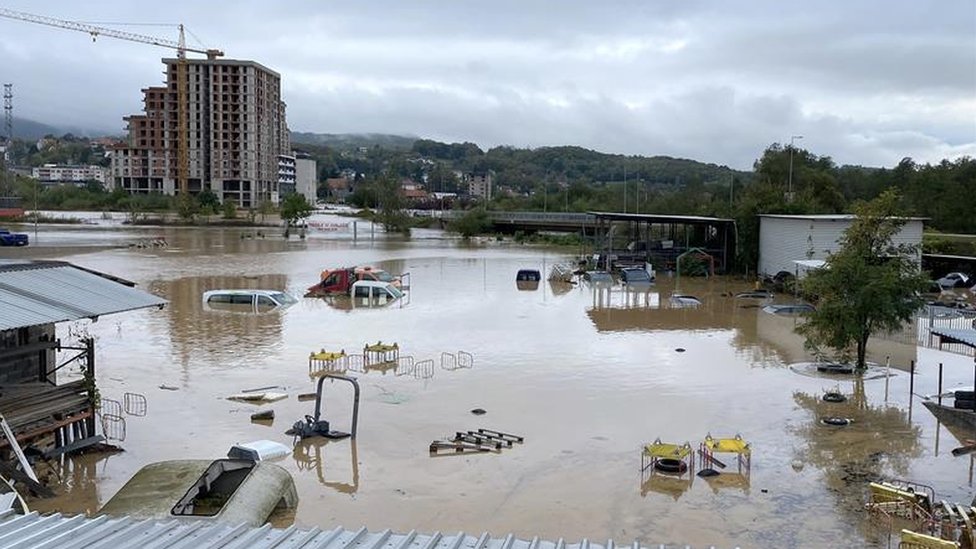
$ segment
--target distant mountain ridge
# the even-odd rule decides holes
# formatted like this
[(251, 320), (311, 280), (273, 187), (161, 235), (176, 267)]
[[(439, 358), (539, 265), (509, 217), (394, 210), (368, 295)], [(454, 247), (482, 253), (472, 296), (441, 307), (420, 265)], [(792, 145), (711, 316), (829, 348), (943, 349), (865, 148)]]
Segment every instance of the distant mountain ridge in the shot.
[(298, 132), (292, 131), (291, 136), (292, 144), (300, 144), (321, 145), (344, 149), (364, 147), (370, 148), (376, 146), (386, 149), (403, 151), (410, 150), (419, 138), (415, 136), (408, 136), (372, 133), (356, 134), (326, 134), (310, 132)]
[[(83, 128), (71, 126), (57, 126), (14, 116), (12, 122), (13, 137), (16, 139), (29, 140), (36, 140), (48, 135), (53, 135), (59, 137), (69, 133), (77, 136), (86, 137), (94, 137), (114, 134), (101, 130), (89, 128)], [(5, 133), (6, 129), (2, 126), (3, 122), (0, 120), (0, 133)]]

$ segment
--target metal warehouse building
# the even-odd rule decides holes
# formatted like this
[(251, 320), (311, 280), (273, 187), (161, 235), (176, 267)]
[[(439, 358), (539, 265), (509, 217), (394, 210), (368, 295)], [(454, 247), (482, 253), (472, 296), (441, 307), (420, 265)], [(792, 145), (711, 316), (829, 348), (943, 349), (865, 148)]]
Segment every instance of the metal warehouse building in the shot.
[[(781, 271), (796, 273), (798, 261), (825, 260), (829, 253), (837, 251), (839, 247), (838, 242), (856, 216), (846, 214), (834, 215), (784, 215), (760, 214), (758, 274), (772, 276)], [(915, 260), (920, 261), (923, 226), (923, 218), (909, 218), (907, 222), (893, 239), (894, 244), (910, 244), (918, 246), (918, 255)]]

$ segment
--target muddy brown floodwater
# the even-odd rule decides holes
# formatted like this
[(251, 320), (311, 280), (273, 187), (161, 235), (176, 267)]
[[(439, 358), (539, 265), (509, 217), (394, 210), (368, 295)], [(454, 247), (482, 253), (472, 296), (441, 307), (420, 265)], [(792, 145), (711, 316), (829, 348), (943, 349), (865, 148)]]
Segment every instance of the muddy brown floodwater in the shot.
[[(503, 244), (467, 245), (435, 231), (416, 231), (411, 241), (372, 239), (361, 224), (356, 242), (339, 221), (331, 231), (288, 242), (253, 230), (68, 227), (42, 227), (31, 256), (51, 255), (125, 278), (171, 302), (165, 309), (125, 313), (59, 327), (63, 340), (87, 333), (97, 337), (98, 377), (102, 397), (119, 400), (128, 392), (147, 396), (145, 416), (126, 415), (125, 453), (76, 457), (62, 463), (63, 495), (34, 505), (46, 511), (94, 512), (141, 467), (156, 460), (222, 457), (233, 444), (264, 438), (292, 445), (284, 431), (314, 407), (295, 398), (315, 388), (308, 374), (308, 354), (320, 350), (360, 352), (365, 343), (398, 342), (402, 353), (436, 365), (423, 373), (369, 372), (358, 377), (363, 391), (357, 441), (307, 440), (279, 463), (294, 475), (301, 501), (295, 513), (274, 517), (278, 525), (433, 531), (471, 531), (532, 537), (673, 543), (725, 547), (885, 547), (863, 513), (865, 482), (885, 475), (933, 485), (940, 497), (966, 502), (972, 498), (972, 460), (948, 453), (959, 441), (917, 403), (908, 414), (908, 362), (918, 360), (917, 393), (935, 393), (937, 363), (946, 363), (946, 387), (971, 382), (973, 359), (900, 343), (874, 341), (871, 351), (874, 361), (891, 355), (896, 376), (860, 383), (802, 375), (787, 365), (809, 359), (792, 329), (796, 321), (742, 305), (728, 295), (749, 288), (735, 279), (676, 279), (663, 275), (647, 293), (541, 283), (536, 291), (517, 289), (514, 275), (520, 267), (544, 270), (569, 253)], [(325, 267), (366, 263), (411, 276), (410, 303), (377, 309), (351, 309), (308, 298), (285, 310), (256, 314), (204, 310), (200, 295), (211, 288), (282, 288), (300, 296)], [(640, 446), (655, 439), (696, 444), (708, 433), (718, 436), (742, 435), (753, 447), (751, 473), (679, 482), (641, 478)], [(523, 435), (526, 443), (497, 454), (429, 456), (430, 441), (480, 427)], [(252, 423), (248, 416), (260, 407), (224, 398), (243, 389), (281, 385), (290, 398), (271, 405), (277, 415), (272, 425)], [(347, 385), (327, 383), (325, 417), (341, 428), (348, 425), (352, 398)], [(472, 354), (472, 368), (443, 369), (442, 352)], [(670, 308), (668, 298), (676, 290), (702, 298), (700, 308)], [(826, 404), (818, 397), (835, 387), (854, 397), (845, 404)], [(128, 243), (161, 236), (170, 245), (157, 249), (124, 248)], [(851, 427), (821, 426), (825, 414), (854, 418)]]

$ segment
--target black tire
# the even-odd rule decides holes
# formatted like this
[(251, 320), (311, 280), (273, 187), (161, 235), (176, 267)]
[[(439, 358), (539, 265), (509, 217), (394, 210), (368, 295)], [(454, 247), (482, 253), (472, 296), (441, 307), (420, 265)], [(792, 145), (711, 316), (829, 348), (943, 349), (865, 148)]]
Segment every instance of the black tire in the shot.
[(953, 405), (955, 409), (969, 410), (976, 410), (976, 400), (968, 399), (960, 399), (956, 398)]
[(688, 467), (686, 463), (680, 460), (668, 458), (657, 459), (654, 465), (655, 470), (665, 473), (678, 474), (682, 474), (687, 471)]
[(822, 373), (846, 375), (854, 374), (854, 368), (848, 365), (828, 364), (817, 365), (817, 371)]
[(847, 399), (847, 397), (840, 393), (836, 392), (828, 392), (823, 395), (822, 400), (826, 402), (831, 402), (836, 403), (845, 402)]
[(821, 423), (825, 425), (834, 426), (848, 426), (851, 422), (848, 418), (834, 417), (826, 417), (821, 419)]
[(971, 400), (976, 400), (976, 391), (958, 390), (953, 392), (956, 399)]

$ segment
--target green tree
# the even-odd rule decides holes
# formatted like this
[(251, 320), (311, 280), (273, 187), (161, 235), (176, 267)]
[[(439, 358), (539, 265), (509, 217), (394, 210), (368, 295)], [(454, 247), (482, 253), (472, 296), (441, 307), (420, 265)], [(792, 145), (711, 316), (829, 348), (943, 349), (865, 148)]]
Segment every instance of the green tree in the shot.
[(450, 222), (448, 229), (461, 235), (466, 238), (487, 232), (491, 227), (491, 222), (484, 208), (479, 207), (466, 212), (460, 217)]
[(220, 201), (216, 194), (210, 189), (204, 189), (197, 195), (197, 199), (201, 207), (201, 209), (209, 214), (217, 212), (221, 206)]
[(379, 201), (379, 212), (377, 218), (387, 232), (402, 232), (409, 235), (410, 229), (410, 218), (405, 209), (405, 201), (400, 189), (398, 178), (392, 173), (388, 173), (375, 183), (377, 193)]
[(232, 200), (225, 200), (222, 206), (222, 215), (223, 219), (231, 220), (236, 218), (236, 207)]
[(200, 212), (200, 205), (194, 196), (188, 193), (181, 193), (177, 199), (177, 212), (180, 218), (185, 221), (192, 221), (195, 216)]
[(927, 278), (920, 270), (917, 260), (918, 245), (894, 244), (893, 239), (906, 222), (898, 208), (899, 197), (894, 190), (888, 190), (872, 201), (855, 206), (856, 218), (840, 240), (840, 250), (829, 255), (824, 268), (811, 272), (802, 282), (802, 290), (818, 307), (797, 330), (806, 340), (807, 348), (818, 352), (825, 346), (837, 351), (842, 360), (850, 361), (852, 351), (859, 371), (866, 368), (865, 360), (867, 343), (873, 333), (900, 329), (923, 304), (919, 295), (926, 285)]
[(280, 213), (281, 217), (286, 223), (286, 228), (309, 216), (313, 210), (312, 206), (308, 203), (303, 195), (295, 193), (290, 193), (285, 196), (280, 205)]

